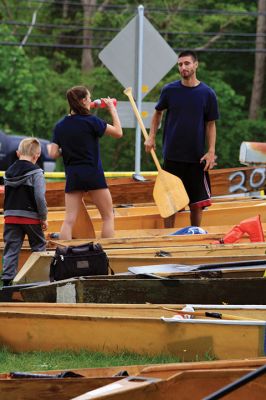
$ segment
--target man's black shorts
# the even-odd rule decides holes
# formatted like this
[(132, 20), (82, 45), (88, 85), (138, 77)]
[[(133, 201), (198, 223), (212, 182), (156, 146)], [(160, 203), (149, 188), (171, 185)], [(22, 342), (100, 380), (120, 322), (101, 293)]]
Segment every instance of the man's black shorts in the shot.
[(168, 160), (164, 161), (163, 169), (168, 172), (174, 175), (179, 177), (182, 181), (189, 197), (190, 201), (190, 208), (194, 208), (198, 207), (203, 208), (207, 206), (211, 205), (211, 196), (210, 181), (208, 172), (203, 170), (204, 166), (199, 163), (195, 163), (179, 162)]

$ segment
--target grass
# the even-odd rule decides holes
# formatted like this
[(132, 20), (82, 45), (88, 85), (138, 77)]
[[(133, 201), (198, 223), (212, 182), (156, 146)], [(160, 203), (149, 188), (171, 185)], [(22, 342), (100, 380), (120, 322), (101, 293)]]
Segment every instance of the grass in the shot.
[[(181, 362), (180, 358), (168, 355), (146, 356), (125, 352), (117, 354), (107, 354), (96, 352), (81, 351), (77, 352), (65, 351), (41, 352), (29, 352), (17, 353), (11, 352), (6, 348), (0, 348), (0, 372), (23, 371), (45, 371), (54, 369), (65, 370), (77, 368), (90, 368), (137, 364), (176, 363)], [(207, 354), (203, 359), (199, 360), (198, 357), (193, 361), (205, 361), (214, 359)]]

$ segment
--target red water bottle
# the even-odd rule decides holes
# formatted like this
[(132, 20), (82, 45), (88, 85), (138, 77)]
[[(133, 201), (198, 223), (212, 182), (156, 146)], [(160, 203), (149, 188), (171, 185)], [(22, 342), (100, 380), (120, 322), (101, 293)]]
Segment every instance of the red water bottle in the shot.
[[(104, 108), (106, 107), (106, 103), (101, 99), (97, 99), (93, 101), (90, 104), (90, 108)], [(114, 98), (111, 99), (115, 107), (117, 104), (117, 100)]]

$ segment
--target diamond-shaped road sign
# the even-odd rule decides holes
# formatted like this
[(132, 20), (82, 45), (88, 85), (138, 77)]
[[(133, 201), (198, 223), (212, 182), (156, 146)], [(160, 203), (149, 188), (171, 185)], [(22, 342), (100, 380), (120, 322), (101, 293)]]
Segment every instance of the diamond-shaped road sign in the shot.
[[(137, 88), (137, 65), (138, 43), (138, 18), (136, 15), (128, 24), (99, 54), (100, 59), (116, 78), (124, 87), (132, 87), (133, 92), (136, 96)], [(177, 62), (177, 55), (148, 20), (144, 16), (143, 27), (143, 58), (142, 81), (142, 98), (144, 98), (163, 77)]]
[[(133, 112), (132, 111), (132, 107), (129, 101), (118, 101), (117, 105), (117, 109), (121, 123), (121, 125), (125, 128), (136, 128), (137, 124), (137, 122)], [(154, 102), (142, 102), (141, 116), (144, 124), (145, 128), (150, 128), (152, 116), (154, 112), (156, 103)]]

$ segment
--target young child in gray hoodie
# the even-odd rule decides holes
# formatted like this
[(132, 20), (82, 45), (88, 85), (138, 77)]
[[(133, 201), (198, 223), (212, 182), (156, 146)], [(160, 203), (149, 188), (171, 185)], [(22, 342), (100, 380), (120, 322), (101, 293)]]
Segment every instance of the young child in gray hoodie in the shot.
[(4, 239), (5, 245), (3, 257), (3, 266), (2, 279), (4, 287), (10, 285), (17, 272), (19, 254), (26, 234), (28, 237), (29, 243), (32, 251), (44, 251), (46, 248), (46, 241), (43, 231), (47, 229), (47, 209), (45, 195), (45, 180), (43, 171), (36, 163), (41, 153), (41, 147), (39, 141), (34, 138), (25, 138), (20, 143), (17, 152), (18, 160), (7, 169), (4, 178), (5, 191), (4, 208), (4, 218), (5, 222), (4, 229)]

